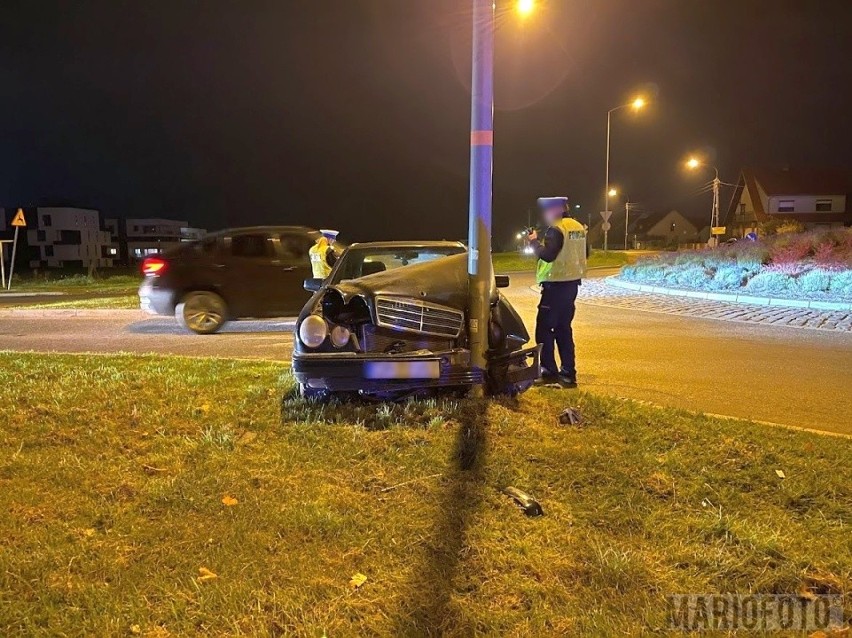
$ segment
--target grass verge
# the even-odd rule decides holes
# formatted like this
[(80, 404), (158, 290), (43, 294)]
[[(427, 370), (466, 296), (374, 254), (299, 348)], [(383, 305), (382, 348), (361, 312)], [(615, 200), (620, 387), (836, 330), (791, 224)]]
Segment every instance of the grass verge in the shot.
[[(438, 401), (397, 405), (311, 405), (292, 398), (292, 381), (280, 365), (261, 362), (127, 356), (88, 356), (0, 353), (0, 587), (0, 635), (204, 636), (637, 635), (664, 626), (665, 594), (690, 592), (845, 593), (848, 622), (852, 576), (852, 473), (849, 441), (547, 389), (530, 391), (517, 402)], [(545, 517), (526, 519), (499, 491), (509, 484), (532, 492), (544, 506)], [(587, 419), (582, 427), (556, 426), (555, 415), (571, 401)], [(356, 572), (368, 579), (356, 589), (349, 581)]]
[[(493, 260), (495, 272), (500, 273), (534, 271), (536, 264), (535, 257), (514, 252), (494, 253)], [(588, 260), (588, 267), (592, 268), (601, 267), (620, 267), (631, 262), (633, 258), (629, 253), (622, 251), (610, 251), (606, 252), (593, 250)]]

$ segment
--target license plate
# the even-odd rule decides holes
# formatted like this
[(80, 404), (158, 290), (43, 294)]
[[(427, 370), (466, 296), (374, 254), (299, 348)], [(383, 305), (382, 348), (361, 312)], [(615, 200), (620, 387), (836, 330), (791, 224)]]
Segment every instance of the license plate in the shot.
[(393, 379), (438, 379), (440, 375), (440, 365), (438, 361), (404, 361), (398, 362), (376, 361), (365, 363), (364, 369), (365, 377), (372, 380)]

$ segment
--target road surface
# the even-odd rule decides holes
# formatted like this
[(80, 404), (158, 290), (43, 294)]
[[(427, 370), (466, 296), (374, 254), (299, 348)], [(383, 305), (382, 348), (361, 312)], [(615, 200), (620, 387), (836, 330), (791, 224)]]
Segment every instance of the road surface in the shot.
[[(662, 405), (828, 431), (852, 434), (852, 337), (847, 333), (704, 319), (607, 306), (605, 299), (591, 298), (579, 304), (575, 326), (580, 387), (596, 392), (649, 401)], [(292, 350), (292, 321), (230, 323), (224, 332), (209, 337), (183, 333), (170, 318), (148, 318), (135, 311), (87, 311), (76, 317), (71, 311), (23, 311), (0, 311), (0, 350), (76, 352), (148, 352), (198, 356), (247, 357), (288, 361)], [(507, 293), (532, 331), (537, 300), (530, 275), (514, 275)]]

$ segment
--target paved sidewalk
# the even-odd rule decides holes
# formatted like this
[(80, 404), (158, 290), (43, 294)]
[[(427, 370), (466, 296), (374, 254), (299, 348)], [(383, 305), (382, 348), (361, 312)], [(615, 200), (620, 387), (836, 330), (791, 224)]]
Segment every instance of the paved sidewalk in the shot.
[(705, 300), (634, 291), (610, 285), (603, 279), (587, 279), (580, 288), (579, 301), (591, 304), (707, 319), (713, 319), (744, 322), (765, 325), (775, 325), (852, 333), (852, 311), (831, 311), (754, 305)]

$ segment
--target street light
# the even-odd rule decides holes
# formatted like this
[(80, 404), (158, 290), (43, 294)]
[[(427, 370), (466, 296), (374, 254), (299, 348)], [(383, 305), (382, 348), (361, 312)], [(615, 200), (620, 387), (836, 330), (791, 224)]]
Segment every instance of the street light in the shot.
[(610, 188), (607, 193), (610, 198), (616, 197), (618, 193), (617, 189), (613, 188)]
[(518, 0), (516, 6), (516, 10), (519, 15), (523, 18), (528, 17), (534, 11), (535, 7), (535, 0)]
[[(470, 167), (468, 258), (469, 298), (469, 323), (471, 364), (486, 375), (490, 311), (490, 291), (493, 267), (491, 253), (493, 174), (494, 46), (496, 0), (472, 0), (472, 68), (471, 101)], [(530, 16), (535, 6), (534, 0), (516, 0), (515, 11), (522, 17)], [(473, 391), (474, 396), (483, 396), (484, 385), (478, 384)]]
[[(605, 202), (605, 215), (609, 216), (609, 198), (615, 195), (610, 195), (609, 178), (610, 151), (611, 129), (611, 117), (614, 112), (626, 108), (630, 108), (637, 112), (647, 105), (646, 99), (642, 96), (637, 96), (630, 102), (610, 109), (607, 113), (607, 130), (606, 153)], [(604, 250), (607, 250), (607, 231), (604, 231)]]
[(717, 236), (713, 230), (719, 227), (719, 209), (720, 189), (721, 181), (720, 181), (718, 168), (714, 165), (710, 165), (698, 158), (694, 157), (690, 157), (686, 163), (686, 167), (690, 170), (696, 170), (703, 167), (712, 168), (714, 172), (714, 178), (712, 183), (713, 189), (713, 201), (711, 211), (711, 242), (713, 246), (718, 246), (718, 241)]

